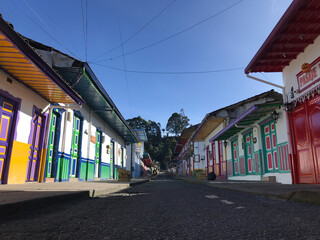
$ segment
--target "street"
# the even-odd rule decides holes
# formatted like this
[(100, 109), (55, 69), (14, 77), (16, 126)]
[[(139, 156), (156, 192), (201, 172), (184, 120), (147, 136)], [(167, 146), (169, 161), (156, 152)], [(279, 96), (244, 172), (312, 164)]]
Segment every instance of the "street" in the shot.
[(42, 209), (25, 212), (7, 219), (2, 219), (0, 223), (0, 239), (28, 239), (32, 238), (39, 239), (320, 239), (320, 206), (286, 201), (271, 200), (263, 197), (245, 193), (224, 190), (199, 184), (187, 183), (165, 175), (161, 175), (151, 182), (135, 186), (128, 190), (98, 198), (62, 203)]

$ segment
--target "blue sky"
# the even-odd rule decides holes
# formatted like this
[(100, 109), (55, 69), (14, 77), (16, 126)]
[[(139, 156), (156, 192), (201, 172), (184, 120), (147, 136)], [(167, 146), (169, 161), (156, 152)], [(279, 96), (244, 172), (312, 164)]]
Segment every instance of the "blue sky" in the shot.
[[(60, 50), (89, 63), (95, 73), (125, 118), (131, 118), (139, 115), (145, 119), (160, 122), (163, 128), (172, 113), (177, 112), (182, 108), (192, 124), (198, 124), (207, 113), (271, 89), (270, 86), (245, 78), (244, 70), (290, 4), (292, 0), (243, 0), (226, 11), (195, 27), (179, 35), (152, 47), (122, 57), (122, 48), (120, 47), (97, 59), (97, 57), (117, 46), (129, 38), (163, 9), (171, 5), (141, 31), (123, 45), (123, 52), (131, 52), (164, 39), (220, 12), (238, 2), (238, 0), (108, 0), (54, 0), (1, 0), (0, 10), (4, 19), (12, 23), (17, 31), (30, 38)], [(235, 69), (239, 70), (200, 74), (156, 74), (153, 72), (190, 72)], [(257, 74), (256, 76), (282, 85), (281, 74)], [(116, 70), (108, 67), (133, 71), (152, 72), (147, 74), (127, 72)]]

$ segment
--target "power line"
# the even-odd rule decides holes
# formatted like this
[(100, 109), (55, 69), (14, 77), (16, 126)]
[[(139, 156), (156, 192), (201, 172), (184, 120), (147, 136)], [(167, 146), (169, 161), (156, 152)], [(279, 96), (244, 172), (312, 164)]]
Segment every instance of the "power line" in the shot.
[(178, 0), (173, 0), (171, 3), (164, 8), (151, 19), (139, 29), (127, 39), (121, 44), (118, 45), (110, 49), (102, 54), (98, 56), (93, 59), (92, 60), (92, 61), (104, 56), (113, 51), (119, 48), (125, 44), (133, 38), (140, 32), (150, 24), (157, 18), (166, 10), (175, 2)]
[[(244, 0), (240, 0), (235, 3), (231, 5), (223, 10), (201, 21), (187, 28), (169, 36), (161, 40), (146, 46), (135, 50), (124, 54), (125, 56), (130, 55), (143, 50), (157, 45), (164, 42), (181, 34), (194, 28), (203, 23), (208, 21), (217, 16), (225, 12), (238, 4)], [(108, 59), (106, 60), (97, 61), (97, 62), (101, 62), (113, 60), (119, 58), (123, 56), (123, 54)]]
[(85, 22), (84, 9), (83, 4), (83, 0), (81, 0), (82, 20), (83, 36), (83, 43), (85, 47), (85, 52), (86, 50), (86, 37)]
[(88, 4), (87, 0), (86, 1), (86, 35), (85, 50), (85, 57), (87, 63), (87, 58), (88, 42)]
[[(123, 61), (125, 76), (126, 83), (128, 96), (129, 100), (130, 114), (132, 116), (130, 96), (130, 94), (128, 80), (126, 68), (126, 64), (125, 57), (123, 54)], [(122, 42), (122, 34), (121, 32), (120, 21), (118, 17), (118, 25), (120, 38), (122, 53), (124, 53), (124, 50)]]
[(117, 68), (102, 64), (91, 62), (90, 63), (100, 66), (110, 69), (123, 72), (127, 72), (141, 74), (149, 74), (168, 75), (184, 75), (190, 74), (188, 75), (195, 74), (205, 74), (212, 73), (227, 72), (239, 70), (243, 70), (244, 68), (244, 67), (225, 69), (212, 70), (198, 71), (167, 71), (169, 72), (163, 71), (164, 72), (158, 71), (148, 71), (132, 70)]
[[(60, 45), (60, 46), (66, 50), (72, 55), (77, 58), (78, 58), (78, 56), (72, 52), (72, 51), (65, 47), (56, 39), (48, 32), (39, 24), (34, 20), (27, 14), (23, 11), (26, 17), (30, 20), (37, 26), (45, 33), (54, 41)], [(26, 4), (37, 17), (38, 18), (39, 18), (41, 22), (49, 28), (38, 14), (36, 14), (36, 13), (29, 4), (25, 1)], [(13, 1), (11, 1), (16, 7), (17, 8), (18, 8), (17, 4)]]

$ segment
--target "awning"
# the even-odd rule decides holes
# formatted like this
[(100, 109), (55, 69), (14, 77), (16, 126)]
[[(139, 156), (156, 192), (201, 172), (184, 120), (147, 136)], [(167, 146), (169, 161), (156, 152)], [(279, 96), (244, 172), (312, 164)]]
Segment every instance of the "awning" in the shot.
[(227, 140), (241, 131), (242, 131), (260, 119), (268, 114), (272, 113), (276, 108), (282, 105), (281, 101), (278, 103), (256, 105), (255, 105), (250, 108), (240, 116), (222, 130), (216, 135), (209, 140), (210, 142), (214, 141), (223, 140)]
[(302, 53), (307, 46), (313, 43), (320, 33), (320, 0), (294, 0), (277, 24), (254, 57), (245, 69), (245, 73), (247, 74), (251, 72), (281, 72), (285, 66), (288, 66), (291, 61), (296, 58), (298, 54)]
[(80, 96), (75, 93), (61, 78), (27, 43), (13, 28), (0, 17), (0, 68), (10, 76), (23, 84), (38, 94), (51, 103), (78, 104), (83, 104), (83, 101)]
[(131, 128), (125, 120), (107, 93), (90, 68), (86, 63), (81, 63), (81, 66), (77, 67), (55, 67), (55, 68), (63, 78), (73, 89), (77, 91), (84, 100), (87, 105), (99, 116), (118, 134), (128, 142), (133, 143), (140, 142), (133, 132)]
[(208, 116), (202, 124), (201, 122), (201, 124), (197, 130), (193, 135), (192, 137), (192, 141), (204, 141), (205, 138), (215, 129), (223, 122), (225, 118), (223, 117), (212, 116)]

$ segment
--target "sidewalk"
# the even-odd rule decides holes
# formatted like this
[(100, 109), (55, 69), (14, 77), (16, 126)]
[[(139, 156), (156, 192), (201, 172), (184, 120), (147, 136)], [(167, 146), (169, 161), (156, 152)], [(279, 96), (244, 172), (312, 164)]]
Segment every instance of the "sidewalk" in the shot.
[(5, 185), (0, 185), (0, 217), (6, 216), (29, 209), (43, 207), (51, 204), (55, 204), (64, 201), (79, 199), (83, 199), (91, 197), (97, 197), (121, 191), (135, 185), (151, 181), (149, 177), (146, 178), (133, 179), (129, 182), (118, 182), (117, 180), (95, 181), (64, 182), (44, 183), (7, 184)]
[(294, 184), (292, 185), (276, 183), (266, 182), (240, 181), (216, 180), (215, 181), (201, 180), (190, 178), (176, 176), (177, 179), (180, 179), (186, 182), (190, 182), (194, 183), (203, 184), (213, 187), (228, 190), (237, 191), (260, 195), (270, 198), (274, 199), (278, 199), (294, 201), (305, 202), (320, 205), (320, 184)]

